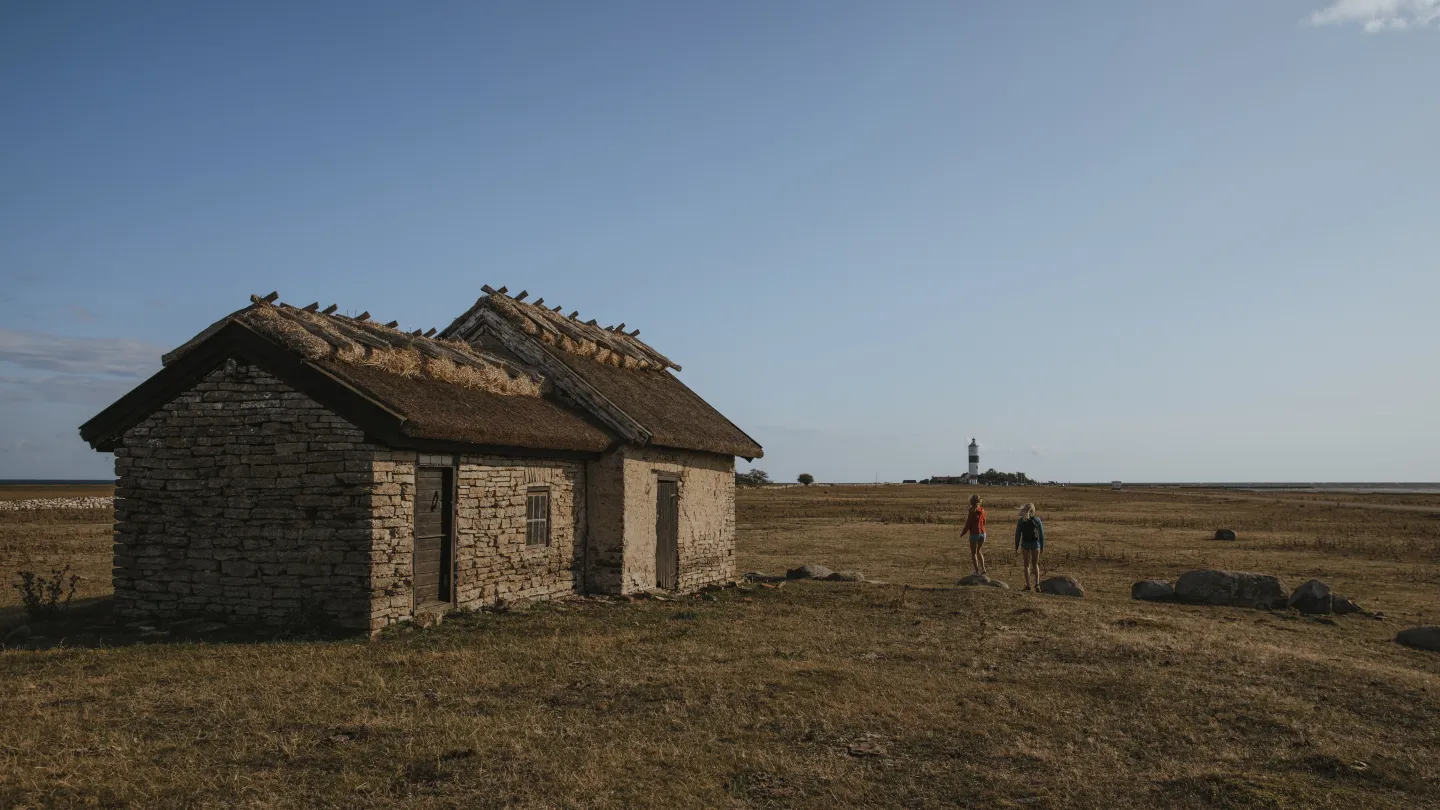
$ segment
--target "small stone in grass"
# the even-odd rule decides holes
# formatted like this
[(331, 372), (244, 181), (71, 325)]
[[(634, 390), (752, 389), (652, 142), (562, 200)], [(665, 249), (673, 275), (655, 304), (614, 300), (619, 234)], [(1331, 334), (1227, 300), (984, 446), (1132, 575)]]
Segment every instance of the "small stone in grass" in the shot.
[(1397, 634), (1395, 641), (1405, 646), (1426, 651), (1440, 652), (1440, 625), (1411, 627)]
[(1167, 582), (1159, 580), (1144, 580), (1132, 584), (1132, 599), (1144, 601), (1174, 601), (1176, 597), (1174, 588)]
[(984, 586), (1008, 589), (1009, 585), (1002, 581), (991, 578), (983, 574), (972, 574), (964, 577), (957, 581), (956, 585), (965, 586)]
[(1083, 598), (1085, 594), (1082, 586), (1075, 578), (1067, 575), (1048, 578), (1038, 584), (1038, 590), (1043, 593), (1079, 598)]

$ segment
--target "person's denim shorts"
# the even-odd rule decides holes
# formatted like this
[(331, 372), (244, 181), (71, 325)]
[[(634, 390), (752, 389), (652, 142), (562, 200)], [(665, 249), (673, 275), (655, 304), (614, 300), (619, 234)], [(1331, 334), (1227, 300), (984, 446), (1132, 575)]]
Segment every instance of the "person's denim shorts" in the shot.
[(969, 539), (971, 543), (978, 543), (983, 544), (986, 539), (987, 534), (981, 533), (983, 534), (973, 534), (969, 535)]

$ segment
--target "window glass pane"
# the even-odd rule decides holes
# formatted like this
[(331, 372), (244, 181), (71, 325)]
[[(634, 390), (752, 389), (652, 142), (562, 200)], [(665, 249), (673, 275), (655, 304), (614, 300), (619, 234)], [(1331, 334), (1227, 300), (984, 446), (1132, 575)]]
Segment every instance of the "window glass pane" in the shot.
[(526, 541), (528, 545), (548, 545), (549, 539), (549, 493), (545, 491), (535, 491), (527, 494)]

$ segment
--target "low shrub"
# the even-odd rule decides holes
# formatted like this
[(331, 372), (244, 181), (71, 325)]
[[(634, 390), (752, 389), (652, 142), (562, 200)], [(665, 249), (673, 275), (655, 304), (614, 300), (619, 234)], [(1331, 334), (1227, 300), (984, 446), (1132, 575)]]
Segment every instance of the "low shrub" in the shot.
[(54, 569), (49, 577), (27, 570), (17, 572), (20, 582), (14, 586), (20, 594), (27, 616), (33, 619), (42, 619), (57, 616), (68, 610), (71, 600), (76, 592), (80, 576), (72, 572), (70, 566), (66, 565), (63, 569)]

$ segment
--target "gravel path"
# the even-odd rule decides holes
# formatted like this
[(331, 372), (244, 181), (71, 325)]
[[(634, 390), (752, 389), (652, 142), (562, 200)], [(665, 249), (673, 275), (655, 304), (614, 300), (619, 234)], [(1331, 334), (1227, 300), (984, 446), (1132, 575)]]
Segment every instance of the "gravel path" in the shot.
[(48, 498), (9, 500), (0, 500), (0, 511), (29, 511), (49, 509), (97, 509), (112, 508), (114, 503), (113, 497), (61, 497), (59, 498)]

